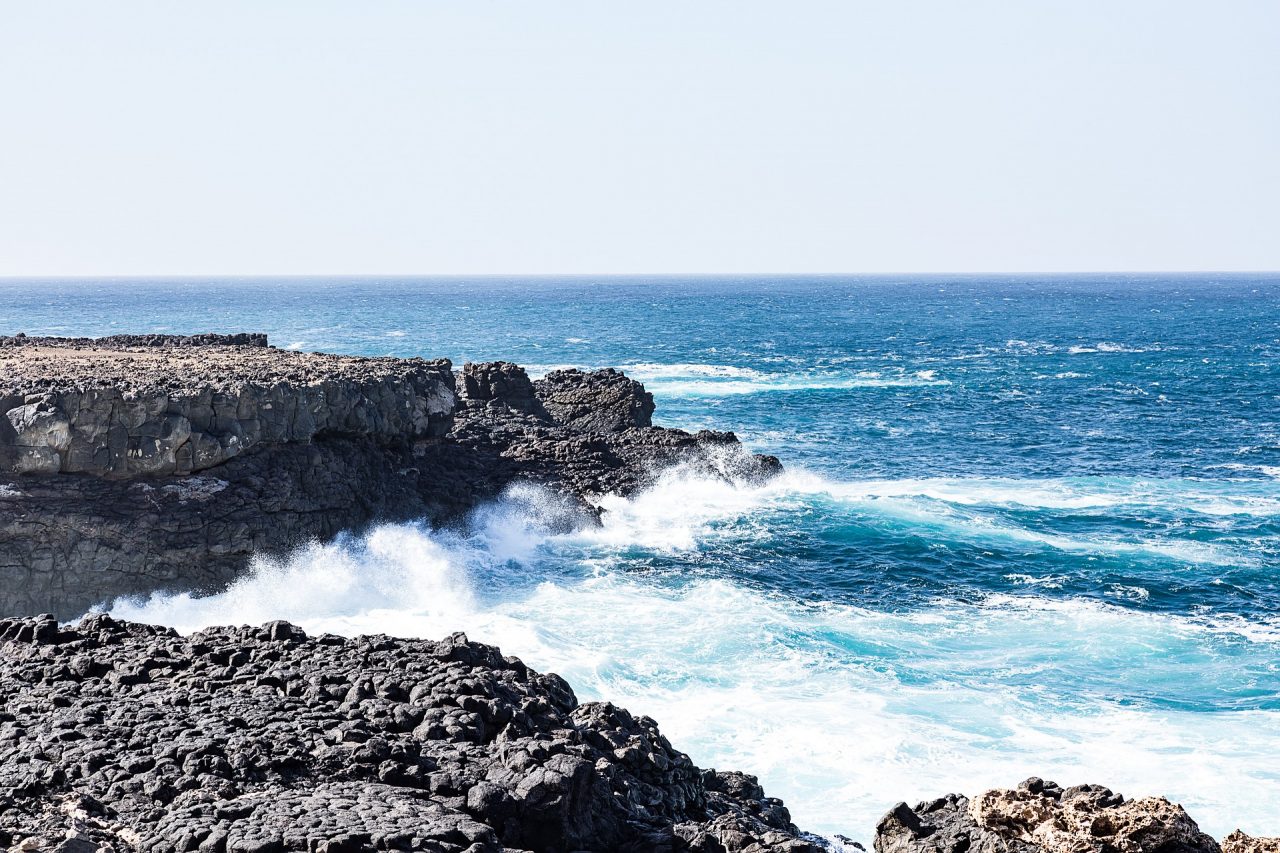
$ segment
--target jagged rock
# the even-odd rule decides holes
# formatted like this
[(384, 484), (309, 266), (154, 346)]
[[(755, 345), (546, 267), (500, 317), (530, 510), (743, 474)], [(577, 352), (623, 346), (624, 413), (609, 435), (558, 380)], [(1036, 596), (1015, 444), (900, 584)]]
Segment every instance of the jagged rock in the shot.
[(874, 850), (881, 853), (1082, 853), (1221, 853), (1217, 842), (1203, 832), (1181, 807), (1157, 796), (1129, 800), (1100, 785), (1080, 785), (1064, 789), (1054, 783), (1032, 777), (1013, 790), (990, 790), (971, 799), (955, 794), (914, 806), (900, 803), (878, 823)]
[(214, 592), (241, 573), (254, 555), (281, 555), (306, 540), (325, 540), (376, 521), (454, 522), (518, 482), (538, 483), (560, 494), (577, 515), (566, 523), (589, 523), (597, 516), (591, 501), (606, 493), (630, 494), (672, 464), (687, 464), (705, 474), (754, 481), (779, 471), (777, 459), (747, 454), (732, 433), (691, 433), (648, 426), (653, 401), (640, 385), (613, 371), (562, 371), (534, 384), (520, 367), (504, 362), (465, 365), (455, 379), (448, 360), (362, 358), (287, 352), (266, 347), (265, 335), (227, 336), (123, 336), (99, 341), (0, 337), (0, 613), (52, 612), (68, 618), (115, 597), (158, 591)]
[(586, 432), (610, 433), (638, 427), (651, 427), (655, 405), (652, 395), (639, 383), (612, 369), (588, 372), (570, 369), (553, 371), (535, 383), (539, 400), (554, 422)]
[(535, 394), (534, 387), (525, 370), (512, 363), (499, 361), (488, 363), (465, 363), (459, 374), (457, 388), (460, 397), (465, 401), (485, 404), (494, 403), (532, 414), (545, 414)]
[(1237, 829), (1225, 837), (1222, 842), (1222, 853), (1280, 853), (1280, 838), (1252, 837)]
[(439, 642), (372, 637), (310, 637), (290, 624), (210, 629), (185, 638), (168, 629), (121, 622), (100, 615), (66, 627), (47, 617), (0, 621), (0, 849), (245, 853), (249, 851), (548, 851), (703, 851), (719, 853), (815, 853), (821, 848), (797, 831), (781, 801), (768, 798), (752, 776), (699, 769), (663, 737), (654, 721), (606, 703), (579, 703), (566, 682), (458, 634)]

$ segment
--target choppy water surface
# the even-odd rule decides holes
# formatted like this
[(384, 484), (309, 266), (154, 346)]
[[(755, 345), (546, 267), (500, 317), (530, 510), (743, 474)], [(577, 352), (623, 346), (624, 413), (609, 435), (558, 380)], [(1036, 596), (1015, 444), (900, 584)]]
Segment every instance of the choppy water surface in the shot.
[(403, 524), (294, 554), (211, 599), (168, 598), (114, 605), (117, 614), (187, 627), (288, 617), (312, 629), (436, 636), (460, 629), (567, 677), (584, 698), (606, 697), (651, 715), (700, 764), (754, 771), (805, 828), (868, 840), (875, 820), (895, 801), (1015, 782), (1028, 775), (1108, 783), (1129, 794), (1164, 793), (1180, 799), (1209, 832), (1280, 833), (1280, 277), (1207, 277), (303, 280), (0, 282), (0, 332), (94, 335), (125, 331), (263, 330), (280, 346), (354, 353), (515, 359), (538, 373), (560, 365), (621, 367), (653, 390), (663, 425), (732, 428), (752, 447), (781, 456), (790, 471), (768, 486), (742, 490), (672, 472), (650, 494), (609, 502), (605, 526), (567, 535), (545, 521), (557, 508), (533, 490), (481, 511), (463, 533)]

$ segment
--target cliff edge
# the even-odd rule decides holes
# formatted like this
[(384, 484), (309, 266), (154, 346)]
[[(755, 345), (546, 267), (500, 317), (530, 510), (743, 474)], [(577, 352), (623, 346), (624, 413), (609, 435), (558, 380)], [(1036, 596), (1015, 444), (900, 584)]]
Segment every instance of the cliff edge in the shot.
[(639, 490), (661, 469), (682, 462), (725, 477), (765, 478), (780, 468), (776, 459), (746, 453), (731, 433), (689, 433), (652, 426), (653, 400), (640, 384), (615, 371), (557, 371), (535, 382), (518, 366), (504, 362), (465, 365), (456, 374), (449, 360), (369, 358), (283, 351), (270, 347), (262, 334), (190, 336), (130, 335), (99, 339), (0, 337), (0, 613), (74, 616), (117, 596), (166, 591), (216, 591), (243, 571), (254, 554), (280, 554), (310, 539), (324, 540), (373, 522), (421, 519), (447, 525), (519, 481), (536, 483), (558, 492), (591, 519), (593, 497)]

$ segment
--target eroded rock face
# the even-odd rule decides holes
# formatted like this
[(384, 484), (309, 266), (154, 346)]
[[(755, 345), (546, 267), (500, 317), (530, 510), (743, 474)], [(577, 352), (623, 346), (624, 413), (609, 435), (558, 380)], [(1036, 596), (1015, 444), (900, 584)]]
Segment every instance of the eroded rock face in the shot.
[(1180, 806), (1158, 796), (1129, 800), (1100, 785), (1083, 785), (1065, 788), (1033, 777), (1012, 790), (990, 790), (971, 799), (955, 794), (911, 807), (901, 802), (878, 825), (874, 849), (880, 853), (1026, 853), (1222, 853), (1217, 842), (1200, 829)]
[(286, 622), (255, 628), (217, 628), (183, 638), (170, 630), (119, 622), (100, 616), (66, 627), (49, 618), (0, 621), (0, 849), (240, 853), (299, 851), (661, 851), (815, 853), (819, 848), (798, 833), (781, 801), (767, 797), (752, 776), (698, 769), (663, 737), (654, 722), (607, 703), (579, 703), (567, 683), (457, 634), (441, 642), (308, 635)]
[(265, 336), (212, 336), (208, 339), (155, 336), (148, 345), (131, 336), (94, 342), (8, 338), (0, 350), (0, 423), (0, 456), (0, 473), (80, 473), (113, 478), (189, 474), (215, 467), (257, 446), (310, 441), (323, 434), (367, 437), (378, 442), (446, 434), (455, 404), (450, 362), (443, 360), (354, 358), (278, 351), (265, 346)]
[(778, 460), (745, 453), (732, 433), (688, 433), (649, 426), (653, 398), (640, 385), (613, 371), (561, 371), (535, 384), (519, 366), (505, 362), (465, 365), (455, 378), (448, 361), (358, 358), (286, 352), (266, 347), (263, 336), (131, 336), (101, 341), (0, 338), (0, 614), (53, 613), (67, 619), (119, 596), (159, 591), (215, 592), (245, 569), (253, 555), (281, 555), (300, 544), (379, 521), (457, 522), (479, 503), (496, 498), (517, 482), (543, 485), (576, 509), (576, 524), (597, 519), (591, 500), (608, 493), (630, 494), (671, 465), (684, 464), (706, 475), (756, 480), (779, 471)]

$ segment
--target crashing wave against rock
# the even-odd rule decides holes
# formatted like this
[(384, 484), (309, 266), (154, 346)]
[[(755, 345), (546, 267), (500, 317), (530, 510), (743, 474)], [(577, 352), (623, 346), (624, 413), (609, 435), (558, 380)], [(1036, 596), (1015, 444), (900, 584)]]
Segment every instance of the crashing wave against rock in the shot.
[(269, 347), (261, 334), (181, 336), (149, 335), (98, 339), (0, 338), (0, 614), (51, 612), (68, 618), (115, 597), (162, 591), (216, 591), (243, 571), (253, 554), (278, 555), (312, 538), (322, 540), (376, 521), (452, 522), (517, 482), (535, 482), (561, 492), (591, 517), (591, 498), (609, 493), (628, 494), (648, 483), (655, 471), (682, 462), (730, 478), (763, 478), (780, 469), (777, 459), (745, 453), (732, 433), (691, 433), (652, 426), (653, 400), (641, 385), (612, 370), (558, 370), (535, 383), (514, 363), (467, 364), (456, 376), (449, 360), (367, 358), (284, 351)]
[(248, 853), (392, 851), (701, 851), (705, 853), (815, 853), (822, 848), (798, 833), (781, 801), (767, 797), (751, 776), (699, 769), (661, 735), (655, 722), (606, 703), (579, 703), (566, 682), (458, 634), (440, 642), (372, 637), (308, 636), (296, 626), (277, 621), (260, 628), (214, 628), (183, 638), (173, 630), (94, 617), (63, 627), (50, 617), (0, 621), (0, 849), (62, 851), (66, 853)]
[(1202, 831), (1183, 808), (1160, 796), (1129, 800), (1101, 785), (1087, 784), (1065, 788), (1033, 777), (1011, 790), (990, 790), (971, 799), (955, 793), (911, 807), (901, 802), (877, 825), (875, 853), (1071, 853), (1271, 853), (1280, 849), (1280, 839), (1253, 838), (1237, 830), (1220, 844)]

